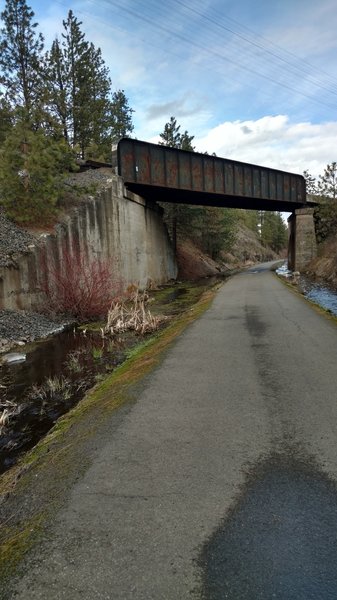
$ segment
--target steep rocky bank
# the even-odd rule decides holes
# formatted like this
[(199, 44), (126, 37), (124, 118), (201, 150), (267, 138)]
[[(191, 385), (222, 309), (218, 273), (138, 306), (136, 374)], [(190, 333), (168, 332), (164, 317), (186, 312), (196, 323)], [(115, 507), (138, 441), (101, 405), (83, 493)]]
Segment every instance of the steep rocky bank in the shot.
[(335, 238), (331, 238), (319, 246), (317, 258), (311, 261), (306, 270), (306, 272), (309, 276), (326, 282), (333, 287), (337, 287), (337, 241)]

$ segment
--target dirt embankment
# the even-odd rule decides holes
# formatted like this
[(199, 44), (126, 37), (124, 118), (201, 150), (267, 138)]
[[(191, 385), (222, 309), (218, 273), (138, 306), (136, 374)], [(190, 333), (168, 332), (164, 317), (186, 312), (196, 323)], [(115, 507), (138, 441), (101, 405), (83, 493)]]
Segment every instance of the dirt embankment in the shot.
[(178, 271), (178, 279), (192, 280), (224, 274), (243, 267), (252, 265), (258, 262), (263, 262), (280, 258), (281, 257), (270, 249), (262, 246), (253, 231), (242, 224), (238, 228), (236, 240), (230, 251), (222, 254), (218, 261), (215, 261), (210, 257), (204, 253), (189, 239), (178, 239), (177, 251)]
[(306, 273), (312, 277), (326, 281), (331, 285), (337, 287), (337, 240), (333, 238), (328, 240), (319, 246), (317, 258), (311, 261), (306, 270)]

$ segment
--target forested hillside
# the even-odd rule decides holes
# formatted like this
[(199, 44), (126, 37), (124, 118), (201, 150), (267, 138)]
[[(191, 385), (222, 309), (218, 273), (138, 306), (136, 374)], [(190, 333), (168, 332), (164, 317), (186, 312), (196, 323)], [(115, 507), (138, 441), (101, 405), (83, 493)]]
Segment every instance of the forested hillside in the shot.
[[(0, 205), (6, 216), (23, 225), (43, 225), (56, 219), (61, 205), (65, 208), (66, 175), (76, 168), (76, 160), (92, 158), (109, 162), (111, 157), (111, 144), (126, 136), (132, 136), (134, 129), (132, 118), (134, 112), (123, 89), (114, 90), (101, 50), (87, 39), (81, 28), (82, 23), (70, 9), (62, 23), (62, 34), (47, 47), (32, 10), (24, 0), (6, 0), (5, 9), (1, 14), (0, 45)], [(280, 215), (276, 213), (250, 212), (216, 208), (165, 204), (163, 208), (174, 245), (178, 237), (189, 237), (215, 260), (232, 248), (241, 222), (248, 227), (264, 247), (269, 247), (277, 253), (286, 246), (287, 238), (286, 228)], [(194, 152), (193, 136), (186, 131), (182, 132), (175, 118), (171, 117), (160, 135), (161, 144)]]
[(50, 48), (46, 48), (44, 39), (34, 18), (34, 13), (24, 0), (6, 0), (5, 10), (1, 14), (0, 47), (0, 195), (1, 205), (8, 216), (23, 224), (47, 221), (55, 214), (64, 193), (64, 173), (75, 168), (75, 158), (92, 158), (110, 160), (112, 142), (133, 132), (132, 115), (133, 111), (123, 90), (113, 90), (109, 74), (100, 49), (87, 39), (81, 29), (81, 23), (70, 9), (63, 23), (62, 36), (54, 40)]

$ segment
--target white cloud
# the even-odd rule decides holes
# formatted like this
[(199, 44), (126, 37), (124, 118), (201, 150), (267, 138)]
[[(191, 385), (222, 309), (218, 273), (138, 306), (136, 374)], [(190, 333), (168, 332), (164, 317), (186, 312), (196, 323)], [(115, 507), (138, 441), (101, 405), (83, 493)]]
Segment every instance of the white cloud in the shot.
[(291, 123), (287, 115), (277, 115), (273, 116), (265, 116), (256, 120), (225, 122), (209, 130), (206, 135), (195, 140), (198, 151), (216, 152), (218, 156), (284, 170), (297, 173), (301, 173), (306, 169), (315, 176), (321, 174), (328, 163), (337, 160), (336, 151), (337, 121), (318, 124), (313, 124), (309, 122), (297, 123)]

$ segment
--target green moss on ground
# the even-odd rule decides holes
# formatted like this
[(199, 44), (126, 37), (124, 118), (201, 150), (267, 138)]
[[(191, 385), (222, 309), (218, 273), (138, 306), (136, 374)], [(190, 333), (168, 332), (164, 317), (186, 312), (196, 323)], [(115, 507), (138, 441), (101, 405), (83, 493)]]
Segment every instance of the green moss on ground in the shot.
[[(188, 309), (170, 321), (166, 327), (130, 351), (127, 360), (102, 382), (97, 384), (71, 411), (59, 419), (53, 429), (14, 467), (0, 478), (0, 494), (3, 498), (4, 516), (3, 524), (0, 528), (0, 578), (4, 582), (47, 526), (52, 516), (64, 500), (67, 491), (71, 485), (90, 464), (90, 458), (86, 445), (113, 412), (124, 404), (135, 399), (135, 386), (161, 362), (167, 349), (189, 324), (199, 317), (209, 306), (215, 295), (219, 285), (207, 290), (198, 288), (190, 291)], [(163, 292), (162, 299), (168, 298)]]
[(38, 515), (33, 519), (26, 522), (20, 527), (11, 527), (4, 525), (3, 528), (3, 534), (4, 540), (1, 546), (0, 565), (0, 582), (9, 577), (15, 570), (18, 564), (33, 545), (38, 536), (42, 521), (42, 517)]

